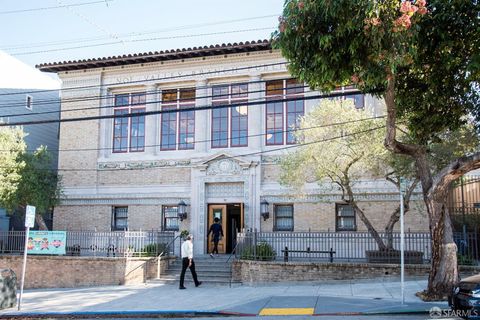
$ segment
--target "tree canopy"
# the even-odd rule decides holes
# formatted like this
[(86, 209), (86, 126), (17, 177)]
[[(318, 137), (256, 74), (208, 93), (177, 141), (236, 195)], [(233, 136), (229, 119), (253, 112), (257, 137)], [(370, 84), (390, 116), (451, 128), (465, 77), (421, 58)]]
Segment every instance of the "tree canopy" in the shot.
[(37, 214), (37, 221), (41, 228), (45, 228), (41, 215), (58, 203), (61, 195), (61, 189), (59, 177), (52, 167), (51, 163), (52, 159), (46, 148), (42, 146), (32, 153), (27, 151), (27, 147), (24, 141), (25, 134), (21, 128), (12, 128), (2, 127), (0, 130), (0, 160), (2, 164), (0, 168), (0, 206), (6, 208), (8, 212), (12, 213), (19, 209), (24, 209), (27, 204), (35, 206)]
[(467, 115), (473, 115), (480, 120), (479, 92), (476, 83), (480, 75), (480, 2), (471, 0), (430, 0), (427, 5), (425, 0), (410, 1), (332, 0), (288, 0), (285, 4), (278, 31), (273, 35), (274, 44), (290, 62), (290, 71), (313, 87), (328, 91), (340, 84), (355, 83), (360, 90), (380, 95), (386, 90), (388, 79), (395, 78), (395, 97), (398, 115), (407, 121), (410, 130), (419, 142), (423, 143), (439, 138), (439, 133), (456, 129), (465, 123)]

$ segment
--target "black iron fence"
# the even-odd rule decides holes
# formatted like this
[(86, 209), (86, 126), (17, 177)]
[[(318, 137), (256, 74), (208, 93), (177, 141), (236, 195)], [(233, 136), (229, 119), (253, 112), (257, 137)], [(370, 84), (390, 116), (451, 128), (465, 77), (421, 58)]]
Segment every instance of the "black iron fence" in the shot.
[[(135, 256), (139, 257), (156, 256), (162, 253), (165, 255), (174, 255), (176, 250), (174, 241), (175, 237), (174, 232), (149, 231), (122, 231), (106, 232), (84, 231), (66, 231), (66, 255), (81, 256), (93, 256), (112, 257)], [(25, 231), (7, 231), (5, 232), (0, 232), (0, 254), (23, 254), (25, 241)]]
[[(258, 260), (272, 260), (284, 262), (293, 261), (356, 262), (385, 263), (400, 263), (400, 233), (396, 232), (392, 235), (393, 250), (379, 251), (377, 243), (368, 232), (340, 232), (336, 233), (328, 232), (247, 232), (238, 234), (238, 242), (235, 254), (237, 259)], [(415, 264), (430, 263), (431, 255), (431, 245), (430, 234), (425, 232), (405, 232), (405, 262)], [(454, 238), (459, 249), (459, 264), (478, 264), (479, 258), (478, 238), (476, 233), (456, 233)], [(381, 232), (378, 236), (387, 244), (387, 234)]]

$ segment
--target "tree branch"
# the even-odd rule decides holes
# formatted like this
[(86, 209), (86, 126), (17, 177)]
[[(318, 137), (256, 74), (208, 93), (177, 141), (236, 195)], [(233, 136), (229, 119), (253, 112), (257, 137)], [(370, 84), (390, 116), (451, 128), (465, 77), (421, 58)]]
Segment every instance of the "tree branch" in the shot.
[(428, 197), (436, 198), (437, 201), (444, 196), (450, 183), (465, 174), (473, 170), (480, 168), (480, 151), (472, 155), (463, 157), (456, 159), (449, 164), (445, 167), (433, 178), (432, 185), (428, 193)]

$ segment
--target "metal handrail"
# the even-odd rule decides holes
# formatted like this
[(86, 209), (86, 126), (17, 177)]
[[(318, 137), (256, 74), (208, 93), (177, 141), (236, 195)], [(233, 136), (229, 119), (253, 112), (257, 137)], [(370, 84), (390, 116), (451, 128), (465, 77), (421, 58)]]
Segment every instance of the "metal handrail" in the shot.
[(166, 250), (168, 250), (168, 249), (172, 243), (174, 243), (177, 238), (180, 238), (180, 235), (178, 235), (168, 243), (165, 248), (157, 257), (157, 279), (160, 279), (161, 268), (160, 265), (160, 257), (164, 255)]

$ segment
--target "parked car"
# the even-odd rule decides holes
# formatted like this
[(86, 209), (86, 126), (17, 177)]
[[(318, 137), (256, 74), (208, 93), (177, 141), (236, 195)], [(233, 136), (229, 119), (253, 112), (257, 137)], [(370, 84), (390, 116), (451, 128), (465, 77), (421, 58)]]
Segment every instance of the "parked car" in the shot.
[(480, 274), (474, 276), (468, 277), (460, 281), (458, 285), (454, 287), (452, 294), (449, 298), (449, 305), (455, 313), (455, 314), (464, 318), (473, 319), (480, 319)]

